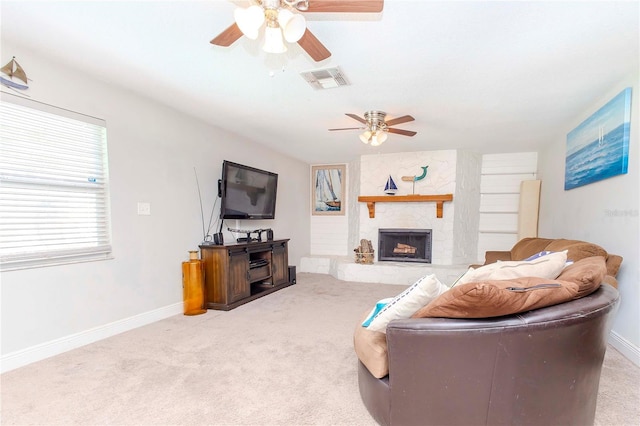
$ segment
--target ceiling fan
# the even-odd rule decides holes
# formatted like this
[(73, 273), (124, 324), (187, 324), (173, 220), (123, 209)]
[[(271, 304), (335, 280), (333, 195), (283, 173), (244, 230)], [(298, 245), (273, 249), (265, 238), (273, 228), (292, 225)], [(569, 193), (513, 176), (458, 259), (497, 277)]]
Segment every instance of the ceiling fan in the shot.
[(387, 133), (393, 133), (408, 136), (414, 136), (418, 132), (399, 129), (390, 127), (395, 125), (410, 122), (415, 120), (412, 116), (406, 115), (386, 121), (386, 112), (372, 110), (364, 113), (364, 119), (355, 114), (346, 113), (346, 115), (365, 125), (365, 127), (361, 127), (339, 128), (329, 129), (330, 131), (353, 130), (365, 130), (359, 137), (362, 142), (366, 144), (371, 143), (372, 146), (378, 146), (387, 140)]
[(300, 14), (293, 12), (322, 13), (371, 13), (382, 12), (384, 0), (255, 0), (258, 3), (246, 9), (239, 8), (234, 11), (235, 22), (225, 30), (209, 42), (227, 48), (243, 35), (253, 39), (257, 39), (260, 28), (264, 25), (265, 42), (263, 46), (264, 50), (271, 53), (281, 53), (287, 50), (282, 40), (283, 36), (290, 43), (296, 42), (317, 62), (327, 59), (331, 54), (327, 48), (307, 29), (304, 17)]

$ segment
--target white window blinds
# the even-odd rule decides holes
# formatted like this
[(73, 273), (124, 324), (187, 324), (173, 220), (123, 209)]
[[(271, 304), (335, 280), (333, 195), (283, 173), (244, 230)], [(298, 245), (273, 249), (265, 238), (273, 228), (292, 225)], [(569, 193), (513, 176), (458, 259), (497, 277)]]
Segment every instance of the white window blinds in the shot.
[(111, 252), (106, 135), (105, 121), (3, 93), (0, 111), (0, 269), (5, 270), (108, 258)]

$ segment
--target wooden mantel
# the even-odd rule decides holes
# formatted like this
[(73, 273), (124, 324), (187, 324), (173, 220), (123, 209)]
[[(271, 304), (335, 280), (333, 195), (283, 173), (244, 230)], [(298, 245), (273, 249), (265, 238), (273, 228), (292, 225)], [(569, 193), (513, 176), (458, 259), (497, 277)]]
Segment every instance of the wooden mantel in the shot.
[(443, 218), (443, 205), (445, 201), (453, 201), (453, 194), (441, 194), (439, 195), (397, 195), (375, 196), (358, 196), (358, 202), (366, 202), (370, 218), (375, 218), (375, 202), (436, 202), (436, 208), (437, 206), (436, 214), (437, 218)]

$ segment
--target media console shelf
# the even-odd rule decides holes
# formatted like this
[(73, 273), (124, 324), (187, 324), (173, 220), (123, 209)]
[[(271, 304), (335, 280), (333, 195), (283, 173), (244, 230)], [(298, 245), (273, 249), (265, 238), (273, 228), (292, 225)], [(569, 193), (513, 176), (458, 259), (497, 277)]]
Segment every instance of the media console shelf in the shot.
[(288, 264), (288, 239), (279, 240), (220, 245), (200, 245), (201, 257), (205, 265), (205, 308), (210, 309), (227, 311), (253, 300), (294, 284), (289, 281)]
[(369, 218), (375, 218), (375, 202), (436, 202), (436, 218), (443, 218), (443, 206), (444, 202), (453, 200), (453, 194), (441, 194), (439, 195), (398, 195), (376, 196), (358, 196), (358, 202), (366, 202), (369, 213)]

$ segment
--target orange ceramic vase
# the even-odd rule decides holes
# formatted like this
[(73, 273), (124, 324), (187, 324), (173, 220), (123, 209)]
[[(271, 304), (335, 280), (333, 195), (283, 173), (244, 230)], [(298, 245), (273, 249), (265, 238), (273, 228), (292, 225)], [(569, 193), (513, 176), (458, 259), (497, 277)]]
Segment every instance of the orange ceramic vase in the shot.
[(204, 262), (198, 258), (198, 251), (190, 251), (190, 256), (189, 261), (182, 262), (183, 290), (184, 308), (184, 315), (197, 315), (205, 313), (204, 304), (204, 284), (203, 280), (204, 272)]

